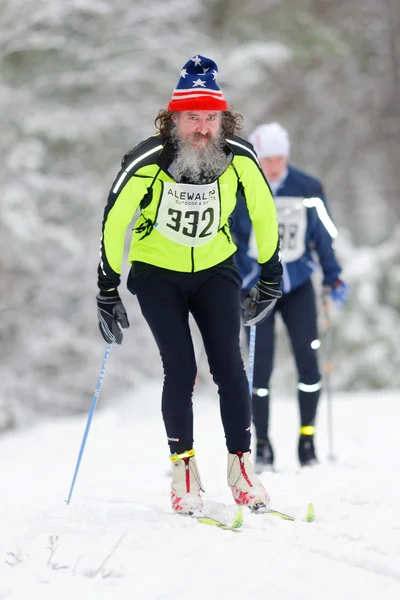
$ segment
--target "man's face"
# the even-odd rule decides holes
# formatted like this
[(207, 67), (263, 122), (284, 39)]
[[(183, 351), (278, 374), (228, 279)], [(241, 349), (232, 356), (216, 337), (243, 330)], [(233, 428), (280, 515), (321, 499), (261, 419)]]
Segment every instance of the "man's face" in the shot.
[(265, 176), (268, 181), (273, 182), (280, 181), (287, 167), (288, 158), (284, 156), (274, 156), (261, 158), (259, 160), (262, 169)]
[(183, 141), (188, 143), (200, 149), (207, 145), (209, 141), (219, 136), (221, 129), (221, 111), (212, 111), (200, 110), (198, 111), (183, 111), (174, 115), (173, 119), (176, 125), (178, 137)]

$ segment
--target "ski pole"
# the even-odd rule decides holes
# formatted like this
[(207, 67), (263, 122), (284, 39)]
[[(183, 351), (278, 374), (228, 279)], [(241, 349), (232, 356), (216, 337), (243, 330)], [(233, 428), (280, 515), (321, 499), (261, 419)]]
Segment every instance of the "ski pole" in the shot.
[(332, 461), (336, 461), (333, 442), (333, 413), (332, 390), (331, 379), (333, 367), (332, 359), (333, 339), (333, 333), (330, 315), (329, 296), (326, 292), (323, 297), (323, 303), (325, 324), (324, 343), (324, 347), (325, 363), (324, 367), (325, 375), (325, 384), (327, 399), (327, 411), (328, 433), (328, 459)]
[(82, 457), (89, 431), (91, 423), (96, 406), (97, 402), (100, 392), (102, 383), (104, 376), (105, 370), (108, 360), (111, 349), (112, 344), (107, 344), (107, 345), (102, 364), (91, 406), (89, 413), (87, 422), (78, 456), (77, 462), (70, 489), (68, 497), (65, 504), (69, 505), (77, 477)]
[(250, 395), (252, 395), (253, 381), (254, 368), (255, 354), (256, 332), (256, 325), (250, 326), (249, 350), (248, 374), (248, 379)]

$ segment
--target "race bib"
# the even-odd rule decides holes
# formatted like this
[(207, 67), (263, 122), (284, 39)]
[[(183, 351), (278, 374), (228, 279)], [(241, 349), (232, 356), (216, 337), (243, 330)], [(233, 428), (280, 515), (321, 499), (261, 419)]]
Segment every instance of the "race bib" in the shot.
[[(281, 251), (282, 251), (282, 262), (289, 263), (299, 259), (304, 253), (306, 249), (305, 242), (307, 223), (307, 209), (303, 202), (303, 198), (295, 197), (290, 197), (278, 196), (274, 198), (275, 202), (278, 220)], [(258, 255), (254, 230), (252, 228), (249, 244), (249, 256), (257, 259)]]
[(181, 245), (195, 247), (204, 245), (211, 241), (218, 233), (220, 222), (220, 201), (218, 185), (218, 181), (205, 185), (198, 185), (164, 182), (156, 221), (153, 226), (163, 235), (169, 239)]

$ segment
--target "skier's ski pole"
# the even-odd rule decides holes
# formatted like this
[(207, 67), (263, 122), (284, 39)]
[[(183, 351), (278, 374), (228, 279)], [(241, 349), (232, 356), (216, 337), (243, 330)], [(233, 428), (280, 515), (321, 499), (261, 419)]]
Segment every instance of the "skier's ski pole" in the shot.
[(323, 303), (325, 324), (324, 343), (324, 347), (325, 363), (324, 367), (325, 375), (325, 384), (327, 399), (327, 411), (328, 433), (328, 459), (332, 461), (336, 460), (333, 441), (333, 410), (331, 378), (333, 367), (332, 361), (333, 335), (332, 325), (330, 315), (329, 295), (326, 292), (323, 296)]
[(249, 349), (248, 375), (248, 380), (250, 395), (252, 395), (253, 381), (254, 368), (255, 354), (256, 332), (256, 325), (250, 326)]
[(105, 352), (99, 377), (97, 383), (96, 388), (89, 413), (88, 418), (77, 461), (68, 497), (66, 501), (67, 506), (70, 503), (74, 487), (78, 473), (85, 446), (89, 431), (91, 423), (98, 399), (100, 392), (102, 383), (104, 376), (105, 370), (108, 360), (111, 349), (111, 344), (108, 344)]

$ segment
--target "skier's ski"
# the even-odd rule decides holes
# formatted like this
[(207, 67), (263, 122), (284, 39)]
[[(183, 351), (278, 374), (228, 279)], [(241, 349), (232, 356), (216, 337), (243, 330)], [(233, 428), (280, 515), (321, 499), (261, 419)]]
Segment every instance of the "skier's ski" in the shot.
[[(284, 520), (295, 521), (297, 520), (297, 518), (277, 510), (269, 508), (265, 504), (261, 503), (257, 507), (250, 510), (254, 514), (269, 514), (280, 518)], [(305, 517), (303, 520), (307, 522), (313, 522), (315, 519), (315, 510), (313, 504), (309, 502), (307, 509)]]
[(199, 522), (208, 525), (217, 527), (224, 530), (237, 530), (241, 528), (243, 524), (243, 512), (241, 507), (238, 507), (235, 514), (234, 518), (231, 523), (227, 523), (200, 513), (194, 512), (188, 515), (192, 518), (194, 518)]
[[(219, 528), (225, 530), (229, 530), (233, 531), (238, 530), (243, 526), (243, 513), (242, 506), (238, 506), (233, 521), (228, 522), (209, 516), (201, 512), (194, 512), (184, 515), (195, 519), (200, 523)], [(263, 503), (260, 502), (257, 508), (250, 509), (253, 514), (268, 514), (272, 516), (275, 516), (284, 520), (295, 521), (299, 520), (298, 518), (268, 507)], [(313, 522), (315, 519), (315, 510), (313, 504), (309, 502), (304, 519), (299, 519), (306, 522)]]

